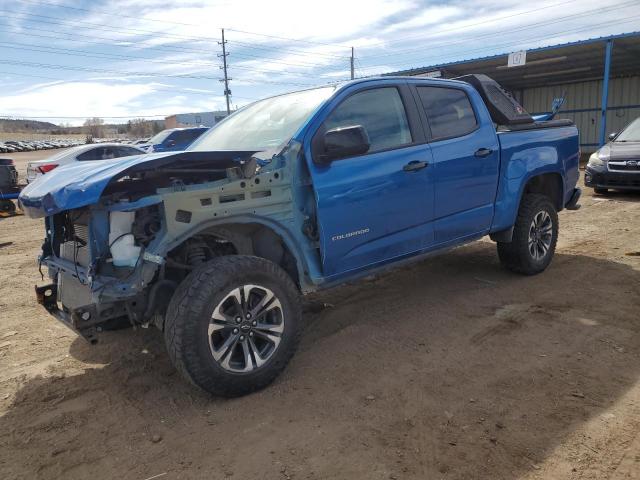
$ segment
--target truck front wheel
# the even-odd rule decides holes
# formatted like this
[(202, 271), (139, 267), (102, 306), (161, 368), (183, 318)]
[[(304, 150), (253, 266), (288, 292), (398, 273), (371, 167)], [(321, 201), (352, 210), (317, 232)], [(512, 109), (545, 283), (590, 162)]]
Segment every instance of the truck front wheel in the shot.
[(167, 349), (173, 363), (181, 374), (197, 386), (215, 395), (230, 397), (243, 395), (265, 387), (274, 380), (285, 367), (296, 349), (301, 331), (301, 309), (298, 290), (286, 272), (277, 265), (264, 259), (250, 256), (226, 256), (214, 259), (198, 267), (178, 287), (168, 307), (164, 330)]
[(498, 242), (497, 247), (499, 257), (502, 264), (511, 271), (527, 275), (533, 275), (544, 271), (550, 263), (554, 254), (558, 235), (558, 217), (556, 209), (551, 200), (546, 196), (538, 194), (526, 194), (522, 200), (518, 213), (511, 242)]

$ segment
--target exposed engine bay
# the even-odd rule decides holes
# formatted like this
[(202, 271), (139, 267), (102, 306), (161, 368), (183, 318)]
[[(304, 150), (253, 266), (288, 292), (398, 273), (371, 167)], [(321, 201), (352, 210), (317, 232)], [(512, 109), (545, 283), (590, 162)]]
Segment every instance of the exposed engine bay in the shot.
[[(46, 217), (46, 235), (40, 259), (41, 269), (46, 267), (53, 283), (36, 289), (38, 299), (49, 311), (92, 343), (97, 342), (97, 334), (112, 323), (125, 321), (133, 325), (155, 325), (162, 328), (163, 314), (176, 287), (195, 267), (218, 256), (255, 252), (278, 263), (297, 276), (297, 265), (280, 238), (271, 231), (249, 221), (216, 226), (230, 216), (279, 215), (283, 222), (303, 224), (308, 218), (292, 208), (291, 181), (292, 170), (281, 157), (265, 162), (252, 156), (253, 152), (187, 152), (182, 154), (125, 169), (105, 183), (97, 201), (93, 204), (62, 210)], [(58, 207), (58, 197), (39, 200)]]

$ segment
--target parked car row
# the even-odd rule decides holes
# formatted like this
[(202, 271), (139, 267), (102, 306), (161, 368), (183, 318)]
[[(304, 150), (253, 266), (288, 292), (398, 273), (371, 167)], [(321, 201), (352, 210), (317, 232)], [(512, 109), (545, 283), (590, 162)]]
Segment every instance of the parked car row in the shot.
[(94, 143), (76, 146), (42, 160), (30, 162), (27, 168), (27, 182), (31, 183), (39, 177), (62, 165), (71, 164), (76, 162), (109, 160), (127, 156), (140, 155), (153, 152), (163, 152), (184, 150), (196, 140), (208, 128), (185, 128), (183, 129), (169, 129), (162, 132), (147, 141), (143, 140), (133, 141), (137, 144), (122, 142), (104, 142), (100, 139)]
[(31, 183), (38, 177), (62, 165), (71, 164), (76, 162), (102, 160), (109, 160), (122, 157), (136, 155), (143, 155), (147, 153), (144, 150), (134, 146), (115, 143), (99, 143), (76, 146), (72, 148), (59, 152), (54, 155), (43, 160), (36, 161), (28, 163), (27, 172), (27, 182)]
[(65, 148), (82, 144), (83, 142), (75, 140), (51, 140), (43, 141), (39, 140), (25, 141), (9, 141), (0, 142), (0, 153), (9, 153), (41, 150)]

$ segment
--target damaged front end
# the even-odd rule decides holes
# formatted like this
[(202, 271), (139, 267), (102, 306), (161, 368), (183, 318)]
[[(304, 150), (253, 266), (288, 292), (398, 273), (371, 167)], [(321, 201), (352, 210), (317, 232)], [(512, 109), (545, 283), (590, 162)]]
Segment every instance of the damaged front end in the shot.
[(52, 283), (35, 289), (37, 298), (47, 311), (92, 343), (97, 343), (97, 334), (113, 322), (125, 320), (134, 325), (158, 324), (177, 285), (194, 266), (216, 256), (235, 252), (231, 242), (220, 236), (190, 237), (189, 232), (207, 219), (266, 209), (286, 217), (291, 217), (291, 198), (290, 185), (282, 162), (272, 161), (261, 170), (251, 152), (228, 151), (224, 152), (185, 152), (134, 157), (108, 163), (90, 162), (57, 169), (25, 188), (19, 200), (26, 213), (33, 217), (45, 217), (46, 235), (39, 260), (41, 268), (46, 268)]

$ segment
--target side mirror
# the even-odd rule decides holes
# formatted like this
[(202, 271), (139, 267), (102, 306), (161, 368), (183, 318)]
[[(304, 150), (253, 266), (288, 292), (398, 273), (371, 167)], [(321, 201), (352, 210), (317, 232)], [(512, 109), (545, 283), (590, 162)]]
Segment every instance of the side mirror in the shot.
[(608, 135), (608, 139), (610, 140), (614, 140), (615, 138), (618, 134), (617, 132), (613, 132)]
[(365, 128), (359, 124), (353, 126), (341, 127), (332, 129), (326, 132), (324, 136), (324, 149), (321, 159), (326, 162), (342, 158), (364, 154), (369, 150), (370, 146), (369, 138)]

